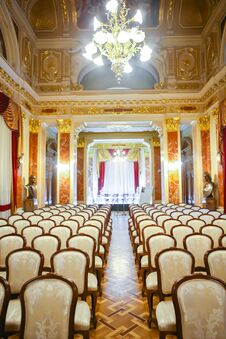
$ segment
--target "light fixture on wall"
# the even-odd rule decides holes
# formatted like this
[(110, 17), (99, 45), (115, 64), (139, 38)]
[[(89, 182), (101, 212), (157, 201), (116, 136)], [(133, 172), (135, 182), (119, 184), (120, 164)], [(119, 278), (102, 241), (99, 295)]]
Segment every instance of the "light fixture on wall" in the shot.
[(145, 62), (150, 59), (152, 51), (145, 43), (145, 33), (141, 30), (139, 28), (138, 24), (142, 24), (142, 15), (140, 10), (137, 10), (136, 14), (131, 18), (128, 17), (129, 9), (126, 7), (125, 0), (111, 0), (106, 3), (107, 14), (107, 19), (106, 23), (102, 23), (94, 16), (94, 27), (95, 33), (92, 40), (85, 48), (85, 53), (83, 54), (88, 60), (92, 60), (95, 64), (100, 66), (104, 65), (103, 57), (106, 57), (111, 63), (111, 70), (115, 73), (118, 83), (120, 83), (123, 73), (130, 73), (133, 69), (129, 62), (136, 54), (140, 52), (140, 61)]
[(126, 155), (126, 151), (122, 149), (118, 149), (114, 151), (113, 154), (113, 160), (116, 161), (125, 161), (127, 159)]

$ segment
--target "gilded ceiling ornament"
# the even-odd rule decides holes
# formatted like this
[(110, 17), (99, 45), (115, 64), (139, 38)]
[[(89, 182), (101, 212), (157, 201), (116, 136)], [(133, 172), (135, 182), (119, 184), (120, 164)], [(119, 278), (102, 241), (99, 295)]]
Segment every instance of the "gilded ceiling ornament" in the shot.
[(216, 55), (215, 47), (214, 36), (212, 33), (207, 39), (206, 48), (207, 67), (208, 74), (212, 69), (213, 68)]
[(160, 147), (160, 138), (152, 138), (152, 141), (153, 147)]
[(167, 119), (166, 120), (166, 126), (167, 132), (177, 132), (180, 124), (180, 118), (178, 117), (173, 117), (175, 118)]
[(197, 49), (191, 48), (183, 48), (181, 49), (177, 49), (176, 51), (177, 65), (177, 75), (178, 79), (186, 80), (190, 80), (193, 79), (198, 76), (198, 53)]
[(216, 108), (212, 110), (212, 115), (215, 121), (218, 122), (220, 112), (219, 111), (219, 107), (216, 107)]
[(40, 126), (41, 125), (40, 120), (30, 119), (29, 124), (29, 130), (32, 134), (33, 133), (37, 134), (39, 132)]
[(70, 133), (71, 131), (71, 120), (69, 119), (57, 119), (57, 123), (59, 132), (62, 133)]
[(198, 124), (201, 131), (209, 131), (210, 127), (210, 119), (209, 115), (206, 115), (199, 117)]
[(168, 6), (167, 19), (168, 29), (172, 29), (173, 22), (174, 12), (175, 0), (171, 0), (169, 1), (168, 2)]
[(32, 65), (32, 49), (30, 40), (26, 37), (24, 37), (23, 40), (22, 47), (23, 45), (22, 52), (23, 63), (25, 67), (25, 69), (26, 69), (29, 76), (30, 77), (31, 77)]
[(55, 82), (56, 81), (61, 81), (61, 63), (62, 55), (61, 51), (53, 51), (45, 50), (47, 51), (43, 51), (40, 53), (41, 61), (41, 79), (42, 79), (48, 82), (51, 81)]

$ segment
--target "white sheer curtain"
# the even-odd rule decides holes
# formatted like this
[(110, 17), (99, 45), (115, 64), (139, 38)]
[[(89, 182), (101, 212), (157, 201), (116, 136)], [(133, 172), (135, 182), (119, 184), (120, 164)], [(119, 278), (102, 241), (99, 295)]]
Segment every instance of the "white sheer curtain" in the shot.
[(103, 188), (102, 193), (111, 195), (116, 194), (122, 195), (125, 194), (134, 194), (135, 192), (134, 179), (134, 165), (132, 161), (125, 160), (119, 161), (115, 161), (115, 159), (110, 159), (112, 160), (107, 161), (105, 167), (104, 187)]
[[(11, 200), (11, 192), (12, 170), (12, 140), (11, 133), (10, 129), (6, 126), (5, 122), (2, 116), (0, 116), (0, 207), (10, 204)], [(7, 217), (11, 214), (11, 210), (6, 210), (8, 211), (0, 211), (0, 217)]]

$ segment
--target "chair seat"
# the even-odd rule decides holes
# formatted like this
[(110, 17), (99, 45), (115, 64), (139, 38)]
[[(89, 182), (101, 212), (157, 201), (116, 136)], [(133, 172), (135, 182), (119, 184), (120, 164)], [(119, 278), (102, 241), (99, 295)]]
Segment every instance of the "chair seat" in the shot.
[(142, 256), (143, 252), (143, 249), (144, 251), (143, 246), (144, 245), (139, 245), (137, 249), (137, 254), (141, 254)]
[(12, 299), (14, 300), (10, 300), (8, 306), (6, 315), (5, 328), (5, 332), (19, 332), (21, 323), (22, 316), (21, 309), (21, 303), (19, 299)]
[(88, 292), (97, 291), (98, 289), (98, 284), (96, 276), (92, 273), (88, 273)]
[(141, 259), (141, 268), (148, 268), (148, 255), (144, 255)]
[(132, 233), (132, 236), (135, 237), (137, 236), (137, 231), (135, 229)]
[(89, 305), (88, 306), (87, 302), (78, 300), (76, 306), (74, 321), (74, 330), (77, 331), (85, 331), (89, 330), (90, 326), (90, 319), (91, 317)]
[(108, 244), (108, 239), (104, 236), (102, 236), (102, 244), (104, 245)]
[(105, 254), (105, 250), (103, 246), (101, 244), (99, 247), (99, 253), (104, 255)]
[(158, 325), (159, 331), (174, 332), (176, 332), (176, 317), (174, 308), (173, 303), (170, 299), (169, 301), (162, 301), (157, 305), (156, 312), (156, 317)]
[(157, 272), (152, 272), (150, 273), (149, 273), (146, 279), (146, 286), (147, 290), (157, 290), (158, 286), (157, 276)]
[(135, 244), (139, 244), (140, 243), (139, 236), (136, 236), (135, 240), (134, 241)]
[(103, 268), (103, 262), (101, 258), (99, 256), (95, 256), (95, 267), (96, 269), (101, 268)]

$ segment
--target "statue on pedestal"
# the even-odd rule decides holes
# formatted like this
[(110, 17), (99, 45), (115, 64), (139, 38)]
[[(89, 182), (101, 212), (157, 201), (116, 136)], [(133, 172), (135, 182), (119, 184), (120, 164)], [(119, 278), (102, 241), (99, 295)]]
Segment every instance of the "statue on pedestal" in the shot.
[(29, 183), (26, 185), (25, 185), (27, 192), (27, 197), (24, 202), (24, 211), (33, 211), (36, 207), (37, 209), (37, 191), (36, 178), (34, 175), (30, 175), (29, 179)]
[(203, 193), (203, 199), (202, 201), (205, 207), (211, 210), (215, 210), (216, 208), (215, 189), (215, 185), (213, 181), (212, 180), (211, 176), (208, 172), (204, 172), (203, 176), (204, 180)]

